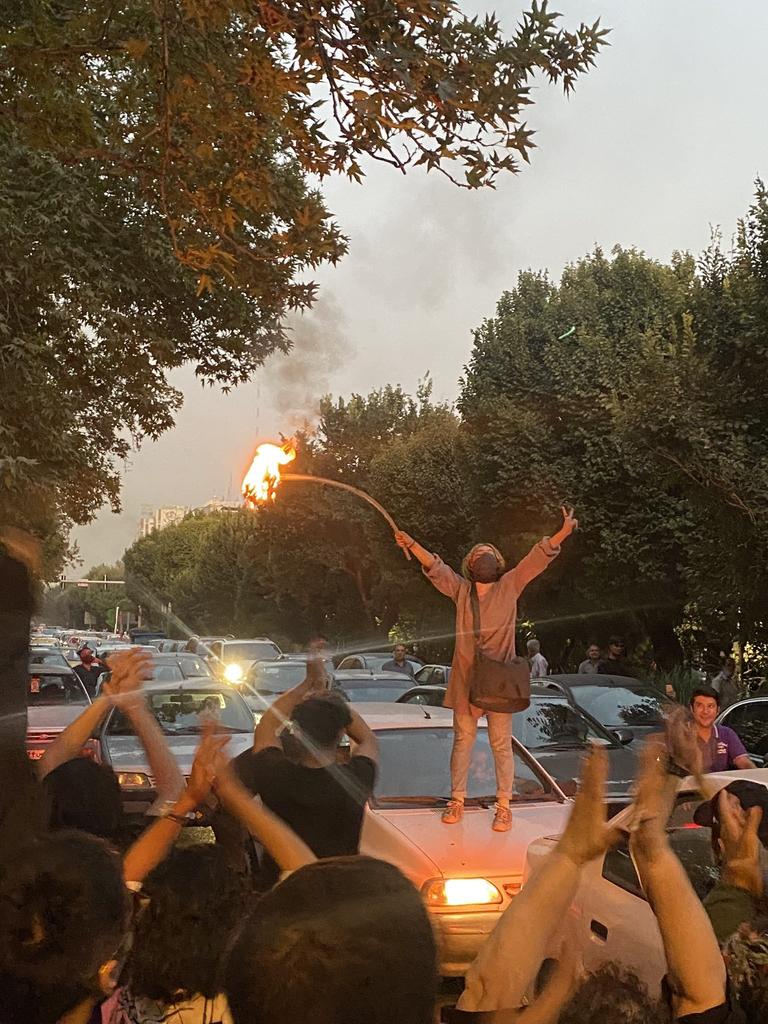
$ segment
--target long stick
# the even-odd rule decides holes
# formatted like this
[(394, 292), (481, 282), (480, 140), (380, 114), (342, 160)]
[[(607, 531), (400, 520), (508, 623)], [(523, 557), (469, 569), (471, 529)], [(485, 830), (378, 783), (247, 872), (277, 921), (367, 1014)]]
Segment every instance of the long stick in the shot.
[[(291, 474), (283, 474), (280, 479), (280, 483), (291, 481), (308, 482), (313, 482), (338, 488), (353, 494), (366, 501), (382, 515), (394, 533), (399, 533), (399, 528), (390, 514), (380, 503), (369, 494), (361, 489), (340, 481), (320, 477), (307, 474)], [(410, 561), (412, 556), (408, 549), (403, 549), (406, 556)]]

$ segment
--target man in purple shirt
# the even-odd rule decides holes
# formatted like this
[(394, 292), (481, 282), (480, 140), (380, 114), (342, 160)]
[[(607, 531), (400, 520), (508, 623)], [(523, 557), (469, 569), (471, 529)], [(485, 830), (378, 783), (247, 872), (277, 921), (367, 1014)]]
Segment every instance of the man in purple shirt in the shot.
[(714, 689), (703, 687), (694, 690), (691, 697), (690, 704), (696, 727), (697, 740), (702, 756), (702, 769), (704, 773), (716, 772), (737, 769), (751, 769), (757, 767), (747, 755), (746, 749), (738, 736), (732, 729), (714, 724), (719, 710), (719, 695)]

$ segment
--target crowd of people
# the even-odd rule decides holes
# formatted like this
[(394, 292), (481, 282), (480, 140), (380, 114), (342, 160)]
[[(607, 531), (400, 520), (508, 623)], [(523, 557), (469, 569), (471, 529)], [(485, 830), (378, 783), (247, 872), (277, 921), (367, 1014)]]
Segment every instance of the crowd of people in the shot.
[[(0, 1024), (296, 1024), (432, 1024), (437, 1020), (440, 950), (421, 895), (395, 866), (357, 853), (366, 803), (374, 788), (378, 756), (376, 739), (359, 715), (328, 690), (322, 654), (310, 658), (304, 682), (277, 699), (255, 727), (253, 747), (232, 761), (213, 715), (199, 743), (190, 778), (183, 779), (141, 691), (151, 669), (146, 653), (134, 650), (114, 656), (94, 702), (53, 742), (37, 765), (5, 744), (0, 767), (15, 769), (14, 782), (0, 793)], [(700, 806), (701, 824), (711, 827), (720, 880), (702, 904), (669, 843), (667, 828), (681, 774), (694, 776), (707, 797), (707, 775), (723, 758), (741, 758), (728, 737), (713, 731), (712, 690), (693, 695), (693, 719), (681, 710), (668, 723), (668, 734), (645, 745), (628, 832), (620, 832), (606, 821), (606, 754), (597, 748), (588, 756), (570, 818), (557, 844), (506, 909), (471, 968), (455, 1005), (441, 1007), (444, 1020), (534, 1024), (653, 1024), (680, 1020), (691, 1024), (749, 1024), (768, 1019), (768, 921), (764, 901), (765, 788), (731, 785)], [(627, 839), (663, 942), (667, 971), (661, 991), (649, 991), (626, 964), (610, 963), (586, 976), (564, 925), (584, 868), (616, 844)], [(145, 829), (137, 836), (126, 824), (118, 782), (111, 768), (80, 756), (84, 741), (112, 706), (119, 706), (145, 749), (158, 796)], [(192, 814), (202, 812), (211, 823), (216, 841), (190, 845), (180, 841)], [(557, 946), (556, 967), (544, 985), (538, 985), (544, 961)], [(350, 754), (339, 762), (339, 747), (347, 737)]]

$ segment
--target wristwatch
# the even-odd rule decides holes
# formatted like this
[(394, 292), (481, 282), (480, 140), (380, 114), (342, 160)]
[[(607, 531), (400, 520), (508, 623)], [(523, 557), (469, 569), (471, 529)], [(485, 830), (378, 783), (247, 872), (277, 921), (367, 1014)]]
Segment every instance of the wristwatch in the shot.
[(153, 816), (161, 819), (166, 818), (173, 820), (182, 825), (195, 820), (197, 816), (195, 811), (191, 811), (184, 814), (175, 813), (174, 808), (178, 801), (169, 799), (163, 802), (156, 810)]

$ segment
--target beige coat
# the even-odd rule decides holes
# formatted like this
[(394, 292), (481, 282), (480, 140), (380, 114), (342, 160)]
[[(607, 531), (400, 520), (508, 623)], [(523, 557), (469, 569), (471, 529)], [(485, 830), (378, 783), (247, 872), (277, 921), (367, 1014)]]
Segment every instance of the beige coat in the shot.
[[(510, 661), (516, 656), (515, 639), (517, 600), (528, 583), (546, 569), (561, 548), (553, 546), (548, 538), (544, 538), (511, 570), (505, 573), (497, 582), (487, 585), (479, 596), (482, 648), (487, 656), (500, 661)], [(456, 640), (448, 689), (444, 704), (460, 714), (473, 714), (479, 718), (484, 712), (470, 704), (469, 697), (471, 673), (475, 655), (475, 643), (471, 602), (471, 584), (436, 556), (432, 568), (424, 570), (426, 576), (439, 591), (452, 599), (456, 605)]]

